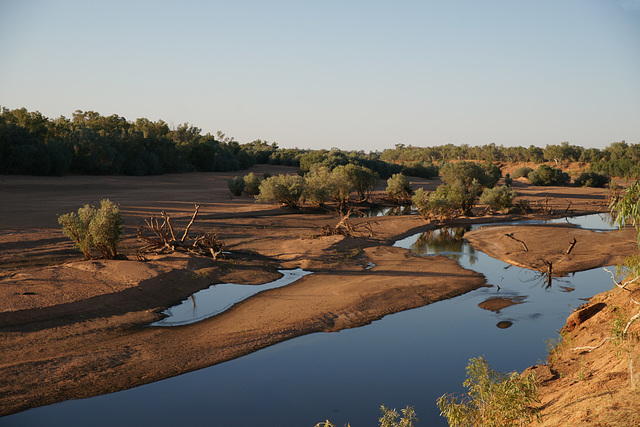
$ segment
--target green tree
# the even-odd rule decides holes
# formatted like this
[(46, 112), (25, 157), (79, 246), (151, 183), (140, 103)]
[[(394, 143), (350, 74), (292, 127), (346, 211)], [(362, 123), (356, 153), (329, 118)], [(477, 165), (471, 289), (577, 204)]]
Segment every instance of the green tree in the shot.
[(385, 191), (388, 196), (393, 199), (396, 203), (401, 204), (406, 204), (411, 201), (411, 197), (413, 196), (413, 187), (411, 183), (407, 177), (401, 173), (391, 175), (393, 176), (387, 180), (387, 186)]
[(473, 162), (465, 161), (460, 161), (453, 163), (447, 163), (440, 168), (440, 172), (444, 181), (449, 184), (458, 185), (467, 190), (474, 186), (478, 185), (482, 188), (492, 188), (497, 183), (501, 176), (501, 172), (499, 168), (491, 163), (486, 163), (482, 165)]
[(332, 192), (332, 174), (326, 166), (312, 165), (310, 172), (305, 175), (305, 189), (304, 196), (307, 202), (316, 207), (321, 207), (331, 198)]
[(368, 168), (351, 163), (343, 166), (339, 166), (348, 180), (350, 181), (355, 191), (358, 195), (358, 201), (360, 202), (368, 200), (379, 179), (379, 175)]
[(291, 208), (299, 208), (305, 185), (304, 180), (301, 176), (295, 175), (284, 175), (280, 175), (272, 176), (262, 181), (259, 187), (260, 191), (256, 198), (260, 202), (275, 202)]

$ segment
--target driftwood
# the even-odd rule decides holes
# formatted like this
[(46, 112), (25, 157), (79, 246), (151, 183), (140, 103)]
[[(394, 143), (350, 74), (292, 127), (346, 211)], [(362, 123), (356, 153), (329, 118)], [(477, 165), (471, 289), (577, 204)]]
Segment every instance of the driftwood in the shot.
[(512, 232), (507, 234), (504, 234), (505, 236), (510, 238), (522, 244), (523, 247), (525, 252), (528, 252), (528, 248), (525, 242), (521, 240), (514, 237)]
[(359, 232), (362, 227), (368, 232), (369, 237), (371, 237), (375, 234), (370, 223), (368, 222), (358, 225), (354, 224), (350, 219), (351, 214), (353, 213), (353, 209), (350, 209), (346, 214), (342, 215), (339, 221), (335, 226), (325, 225), (321, 227), (321, 236), (341, 235), (352, 238), (355, 233)]
[(577, 242), (575, 236), (570, 244), (569, 248), (567, 249), (566, 254), (570, 254), (572, 250)]
[(147, 244), (138, 251), (142, 254), (151, 252), (158, 253), (167, 253), (175, 251), (183, 251), (204, 256), (210, 256), (215, 260), (221, 254), (224, 249), (224, 243), (219, 240), (216, 234), (200, 233), (194, 238), (189, 238), (189, 232), (197, 217), (200, 205), (196, 204), (192, 215), (190, 221), (179, 239), (176, 234), (176, 230), (173, 225), (169, 216), (165, 211), (161, 211), (160, 218), (152, 217), (148, 220), (145, 220), (146, 225), (138, 227), (137, 234), (138, 239)]

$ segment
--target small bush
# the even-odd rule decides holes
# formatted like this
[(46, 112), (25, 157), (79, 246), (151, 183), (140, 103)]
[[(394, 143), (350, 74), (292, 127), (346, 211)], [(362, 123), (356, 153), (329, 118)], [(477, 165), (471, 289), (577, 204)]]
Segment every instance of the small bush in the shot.
[(511, 175), (512, 179), (517, 179), (523, 177), (528, 177), (529, 173), (533, 171), (533, 169), (527, 166), (523, 166), (515, 170)]
[(513, 201), (518, 194), (510, 187), (504, 184), (504, 186), (485, 189), (480, 198), (480, 203), (487, 205), (491, 209), (495, 211), (501, 211), (509, 209), (513, 206)]
[(109, 200), (105, 198), (98, 209), (88, 204), (78, 209), (77, 213), (72, 212), (58, 217), (58, 222), (62, 225), (63, 231), (70, 239), (74, 241), (75, 246), (84, 254), (86, 259), (92, 258), (92, 248), (96, 247), (106, 259), (114, 259), (117, 255), (117, 248), (123, 229), (123, 222), (118, 207)]
[(396, 203), (401, 204), (409, 203), (413, 194), (413, 189), (412, 185), (406, 176), (401, 173), (392, 175), (393, 176), (387, 180), (387, 187), (385, 191), (388, 196), (393, 199)]
[(602, 188), (606, 186), (610, 181), (610, 179), (607, 175), (596, 172), (591, 171), (587, 172), (583, 172), (574, 180), (575, 186), (586, 187), (598, 187)]
[(229, 191), (230, 191), (232, 195), (237, 196), (241, 196), (243, 193), (245, 186), (245, 182), (243, 178), (241, 177), (237, 177), (236, 175), (236, 177), (229, 179), (227, 183)]
[(298, 208), (300, 204), (300, 200), (305, 187), (305, 180), (301, 176), (295, 175), (284, 175), (280, 174), (266, 179), (262, 181), (259, 187), (259, 194), (255, 196), (256, 200), (263, 202), (273, 202), (280, 203), (285, 206), (293, 208)]
[(451, 426), (506, 426), (521, 425), (532, 421), (534, 415), (539, 416), (537, 411), (529, 406), (535, 402), (540, 402), (537, 392), (537, 384), (533, 374), (523, 377), (515, 372), (508, 374), (494, 371), (483, 357), (471, 359), (466, 369), (467, 377), (463, 385), (470, 391), (459, 400), (454, 395), (444, 395), (437, 399), (437, 405), (441, 412)]
[(511, 186), (513, 182), (513, 180), (511, 176), (507, 173), (505, 176), (504, 185), (509, 186)]
[(262, 180), (252, 172), (243, 177), (244, 187), (244, 193), (251, 195), (255, 195), (259, 194), (259, 187)]
[(556, 169), (542, 163), (536, 170), (529, 173), (528, 178), (532, 185), (541, 186), (562, 185), (569, 181), (569, 175), (559, 169)]

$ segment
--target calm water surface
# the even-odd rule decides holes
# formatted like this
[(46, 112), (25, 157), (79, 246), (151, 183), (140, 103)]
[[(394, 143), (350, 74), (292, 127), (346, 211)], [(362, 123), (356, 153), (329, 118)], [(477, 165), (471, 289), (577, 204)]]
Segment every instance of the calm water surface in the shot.
[[(198, 371), (132, 389), (88, 399), (62, 402), (0, 419), (0, 425), (13, 426), (125, 425), (188, 426), (312, 426), (328, 418), (337, 427), (349, 422), (354, 427), (378, 426), (379, 405), (400, 408), (409, 405), (414, 406), (420, 420), (418, 426), (446, 426), (435, 405), (436, 398), (447, 392), (463, 392), (464, 370), (470, 358), (484, 355), (494, 369), (505, 371), (522, 370), (545, 359), (547, 353), (545, 341), (556, 336), (571, 310), (596, 293), (611, 288), (611, 278), (601, 268), (554, 280), (550, 289), (546, 287), (546, 279), (535, 272), (511, 266), (472, 249), (461, 237), (462, 229), (413, 236), (395, 244), (426, 256), (438, 253), (453, 257), (466, 267), (482, 272), (493, 287), (480, 289), (452, 299), (388, 316), (367, 326), (333, 333), (312, 334), (279, 344), (238, 359)], [(495, 296), (522, 297), (524, 302), (496, 313), (480, 309), (477, 304)], [(578, 225), (599, 230), (612, 229), (605, 219), (596, 216), (585, 217)], [(510, 328), (503, 329), (496, 327), (500, 321), (514, 322)]]

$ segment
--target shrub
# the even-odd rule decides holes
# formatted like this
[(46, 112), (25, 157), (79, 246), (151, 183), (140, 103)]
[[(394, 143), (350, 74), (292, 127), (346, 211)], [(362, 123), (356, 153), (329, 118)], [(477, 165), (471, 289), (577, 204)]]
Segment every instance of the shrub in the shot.
[(413, 194), (413, 189), (412, 185), (406, 176), (401, 173), (391, 175), (393, 176), (387, 180), (387, 187), (385, 191), (387, 195), (393, 199), (399, 204), (405, 204), (410, 201)]
[(102, 254), (106, 259), (114, 259), (117, 255), (117, 248), (123, 229), (123, 222), (120, 215), (119, 208), (107, 199), (103, 199), (98, 209), (88, 204), (78, 209), (77, 213), (72, 212), (58, 217), (58, 222), (62, 225), (63, 231), (70, 239), (74, 241), (75, 246), (84, 254), (86, 259), (92, 258), (92, 248), (95, 246)]
[(243, 177), (244, 189), (244, 193), (256, 196), (259, 192), (259, 187), (262, 180), (252, 172)]
[(118, 207), (108, 199), (102, 199), (100, 208), (95, 211), (95, 214), (89, 224), (89, 233), (96, 247), (103, 255), (106, 259), (114, 259), (117, 255), (117, 248), (123, 229), (123, 222)]
[(513, 201), (517, 194), (511, 187), (505, 185), (500, 187), (488, 188), (484, 190), (480, 198), (481, 203), (489, 206), (489, 208), (496, 211), (507, 210), (513, 206)]
[(533, 171), (533, 169), (527, 166), (523, 166), (515, 170), (511, 175), (512, 179), (517, 179), (523, 177), (528, 177), (529, 173)]
[(332, 170), (329, 184), (330, 190), (330, 198), (334, 201), (341, 207), (348, 203), (351, 193), (355, 190), (355, 186), (346, 170), (343, 166), (339, 166)]
[(408, 406), (401, 410), (402, 416), (394, 409), (389, 409), (382, 404), (380, 409), (384, 415), (379, 419), (380, 427), (413, 427), (413, 422), (418, 420), (415, 412), (414, 408)]
[(556, 169), (542, 163), (536, 170), (529, 173), (528, 178), (531, 184), (538, 186), (562, 185), (569, 181), (569, 175), (559, 169)]
[(607, 175), (596, 172), (591, 171), (587, 172), (583, 172), (574, 180), (575, 186), (586, 187), (604, 187), (610, 182), (610, 178)]
[(293, 208), (299, 208), (300, 200), (304, 190), (304, 178), (297, 175), (280, 175), (270, 177), (262, 181), (259, 187), (259, 194), (255, 196), (257, 201), (264, 202), (273, 202), (280, 203), (285, 206)]
[(235, 176), (237, 177), (232, 178), (227, 181), (228, 188), (232, 195), (237, 196), (241, 196), (243, 193), (245, 186), (245, 182), (243, 178), (239, 177)]
[(511, 176), (507, 173), (505, 176), (505, 178), (504, 185), (509, 186), (511, 186), (513, 182), (513, 180)]
[(532, 421), (533, 415), (539, 416), (535, 409), (530, 408), (531, 403), (540, 401), (537, 394), (537, 385), (533, 374), (523, 377), (514, 372), (507, 374), (494, 371), (483, 357), (471, 359), (466, 369), (467, 377), (463, 384), (470, 392), (459, 400), (454, 395), (444, 395), (437, 399), (437, 405), (441, 412), (451, 426), (510, 426)]

